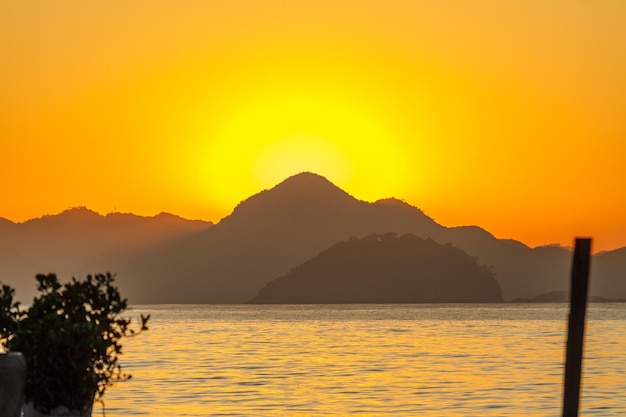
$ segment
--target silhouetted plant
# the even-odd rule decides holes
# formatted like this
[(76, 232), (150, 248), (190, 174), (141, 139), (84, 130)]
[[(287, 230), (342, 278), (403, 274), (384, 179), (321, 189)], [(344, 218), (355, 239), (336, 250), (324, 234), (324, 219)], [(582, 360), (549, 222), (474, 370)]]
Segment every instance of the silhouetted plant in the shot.
[(149, 316), (141, 316), (141, 324), (137, 330), (131, 328), (131, 319), (121, 318), (120, 314), (127, 309), (127, 300), (121, 298), (118, 288), (113, 285), (114, 275), (108, 273), (87, 276), (83, 281), (73, 278), (69, 283), (60, 284), (55, 274), (36, 275), (39, 294), (27, 310), (21, 311), (18, 303), (13, 301), (14, 290), (4, 285), (0, 294), (1, 334), (9, 350), (22, 352), (28, 365), (25, 398), (26, 403), (31, 402), (38, 412), (47, 413), (59, 406), (88, 413), (95, 401), (101, 400), (107, 387), (117, 381), (129, 379), (130, 375), (123, 373), (118, 358), (122, 351), (120, 339), (138, 334), (147, 329)]
[(5, 351), (6, 345), (13, 336), (17, 328), (17, 324), (21, 316), (19, 308), (20, 303), (14, 300), (14, 296), (15, 290), (7, 285), (2, 285), (0, 288), (0, 348)]

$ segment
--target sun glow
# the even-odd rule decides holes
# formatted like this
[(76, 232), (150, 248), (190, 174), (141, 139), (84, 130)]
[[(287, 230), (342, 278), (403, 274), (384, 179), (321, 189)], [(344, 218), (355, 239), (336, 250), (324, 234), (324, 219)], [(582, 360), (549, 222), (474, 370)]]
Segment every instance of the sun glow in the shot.
[[(219, 200), (237, 204), (242, 189), (252, 193), (271, 187), (289, 176), (305, 171), (317, 172), (340, 186), (349, 187), (361, 198), (377, 198), (380, 193), (374, 190), (391, 186), (405, 188), (409, 176), (406, 155), (400, 151), (398, 128), (385, 118), (385, 111), (376, 108), (374, 100), (364, 101), (348, 88), (319, 83), (312, 85), (304, 80), (299, 82), (282, 80), (271, 85), (253, 88), (254, 94), (248, 94), (233, 103), (222, 123), (205, 133), (211, 137), (207, 151), (206, 173), (204, 177), (207, 187)], [(367, 186), (359, 188), (365, 178)]]
[[(625, 168), (626, 134), (623, 111), (626, 106), (626, 2), (536, 2), (488, 0), (396, 1), (318, 0), (314, 1), (250, 0), (180, 2), (149, 0), (71, 3), (35, 0), (0, 2), (0, 35), (4, 65), (0, 65), (0, 172), (1, 216), (17, 222), (81, 205), (105, 214), (113, 209), (149, 216), (165, 210), (185, 217), (219, 221), (242, 200), (303, 170), (319, 173), (360, 200), (399, 197), (419, 207), (443, 225), (478, 224), (497, 236), (519, 239), (531, 246), (553, 242), (569, 245), (573, 234), (593, 235), (596, 250), (625, 246), (626, 226)], [(577, 167), (586, 167), (585, 175), (570, 181)]]
[(252, 166), (252, 176), (257, 183), (263, 186), (276, 184), (295, 173), (306, 171), (320, 173), (329, 178), (333, 178), (339, 182), (345, 182), (350, 177), (352, 168), (349, 158), (331, 142), (321, 136), (301, 135), (288, 137), (270, 144), (263, 149), (254, 159)]

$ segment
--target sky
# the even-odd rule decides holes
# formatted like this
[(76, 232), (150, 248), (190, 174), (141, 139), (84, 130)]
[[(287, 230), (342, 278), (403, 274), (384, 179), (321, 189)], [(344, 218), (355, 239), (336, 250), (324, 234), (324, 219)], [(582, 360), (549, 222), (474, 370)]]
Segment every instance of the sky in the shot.
[(575, 236), (594, 237), (594, 252), (626, 246), (626, 37), (626, 2), (619, 0), (584, 1), (418, 0), (355, 1), (341, 0), (248, 0), (210, 1), (118, 0), (96, 1), (0, 0), (0, 216), (18, 222), (82, 205), (103, 214), (116, 211), (149, 216), (165, 211), (188, 218), (219, 221), (244, 199), (304, 170), (319, 173), (358, 199), (370, 201), (393, 196), (419, 208), (444, 226), (479, 225), (500, 238), (513, 238), (532, 246), (555, 243), (571, 245)]

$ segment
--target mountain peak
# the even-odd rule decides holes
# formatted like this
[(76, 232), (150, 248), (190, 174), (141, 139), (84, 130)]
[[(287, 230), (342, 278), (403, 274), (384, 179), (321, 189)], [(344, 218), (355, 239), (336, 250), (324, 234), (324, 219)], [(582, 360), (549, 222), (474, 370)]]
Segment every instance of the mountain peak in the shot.
[(236, 207), (231, 215), (253, 212), (279, 211), (284, 210), (290, 211), (297, 207), (306, 211), (317, 210), (322, 206), (331, 207), (344, 204), (348, 201), (356, 201), (353, 197), (335, 185), (323, 176), (309, 172), (302, 172), (284, 180), (272, 188), (260, 192), (243, 201)]
[(342, 195), (347, 195), (347, 193), (339, 188), (325, 177), (311, 172), (302, 172), (287, 178), (275, 186), (271, 190), (279, 191), (285, 193), (295, 193), (299, 194), (303, 193), (312, 194), (322, 193), (326, 194), (332, 191), (339, 191)]
[(291, 176), (287, 178), (277, 185), (292, 183), (297, 182), (305, 182), (313, 184), (318, 183), (322, 183), (334, 185), (326, 177), (309, 171), (305, 171)]
[(30, 219), (24, 222), (24, 224), (37, 224), (54, 222), (52, 223), (62, 222), (87, 221), (95, 219), (102, 219), (105, 217), (98, 213), (83, 206), (79, 206), (66, 209), (59, 213), (51, 215), (47, 214), (37, 218)]
[(61, 212), (60, 215), (66, 215), (87, 216), (101, 216), (100, 214), (84, 206), (77, 206), (75, 207), (71, 207)]

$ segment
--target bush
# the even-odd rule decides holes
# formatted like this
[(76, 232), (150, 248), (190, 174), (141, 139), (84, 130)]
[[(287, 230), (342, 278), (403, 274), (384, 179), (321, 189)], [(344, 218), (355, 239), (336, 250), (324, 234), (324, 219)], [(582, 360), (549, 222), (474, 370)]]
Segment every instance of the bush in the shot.
[(93, 402), (101, 400), (107, 387), (117, 381), (129, 379), (130, 375), (123, 373), (118, 359), (123, 350), (120, 341), (123, 337), (135, 335), (147, 329), (149, 316), (141, 316), (141, 323), (137, 331), (131, 327), (131, 320), (119, 316), (127, 307), (127, 300), (121, 298), (119, 291), (113, 284), (114, 275), (108, 273), (87, 276), (85, 280), (72, 279), (69, 283), (60, 284), (55, 274), (37, 275), (39, 296), (35, 297), (30, 308), (23, 312), (13, 300), (13, 290), (7, 286), (2, 287), (0, 312), (1, 338), (6, 339), (5, 343), (9, 350), (22, 352), (27, 362), (27, 377), (24, 401), (31, 402), (38, 411), (49, 414), (56, 407), (63, 406), (71, 410), (85, 411), (92, 408)]

